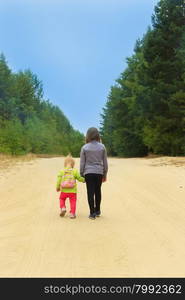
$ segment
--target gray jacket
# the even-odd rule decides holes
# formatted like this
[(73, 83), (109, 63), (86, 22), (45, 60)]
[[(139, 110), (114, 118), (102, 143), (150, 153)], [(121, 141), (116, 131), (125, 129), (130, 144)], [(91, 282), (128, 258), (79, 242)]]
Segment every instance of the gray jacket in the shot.
[(106, 148), (103, 144), (96, 141), (91, 141), (83, 146), (81, 149), (80, 158), (80, 172), (81, 176), (83, 176), (89, 173), (92, 173), (101, 174), (105, 177), (106, 177), (108, 169), (107, 156)]

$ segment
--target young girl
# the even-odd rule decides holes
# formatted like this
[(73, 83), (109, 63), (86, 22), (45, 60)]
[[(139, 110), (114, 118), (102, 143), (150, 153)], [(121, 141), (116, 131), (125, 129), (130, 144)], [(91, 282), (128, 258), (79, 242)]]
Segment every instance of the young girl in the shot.
[(68, 155), (65, 159), (64, 164), (64, 168), (63, 170), (59, 172), (56, 187), (57, 192), (61, 190), (60, 197), (60, 205), (61, 211), (59, 216), (64, 217), (66, 212), (66, 207), (65, 202), (67, 198), (69, 198), (70, 204), (70, 218), (76, 218), (76, 208), (77, 192), (77, 188), (76, 179), (81, 182), (85, 182), (85, 178), (81, 177), (77, 170), (78, 169), (74, 169), (75, 162), (72, 156)]
[(80, 155), (80, 175), (85, 177), (85, 181), (86, 183), (88, 200), (90, 212), (89, 218), (94, 220), (95, 218), (100, 216), (101, 212), (100, 210), (101, 196), (101, 185), (103, 181), (106, 181), (107, 172), (108, 170), (107, 155), (105, 146), (100, 142), (100, 136), (98, 130), (93, 127), (88, 129), (86, 136), (86, 144), (82, 147)]

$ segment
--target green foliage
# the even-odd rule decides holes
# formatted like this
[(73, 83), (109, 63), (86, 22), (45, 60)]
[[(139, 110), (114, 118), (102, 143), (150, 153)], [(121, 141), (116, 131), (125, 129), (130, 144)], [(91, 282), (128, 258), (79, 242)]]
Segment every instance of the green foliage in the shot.
[(108, 144), (108, 150), (110, 155), (127, 156), (142, 156), (147, 154), (147, 152), (153, 152), (157, 154), (174, 155), (185, 155), (185, 53), (185, 5), (183, 0), (161, 0), (155, 8), (155, 12), (152, 18), (153, 28), (149, 28), (142, 40), (137, 41), (134, 49), (134, 53), (131, 57), (127, 59), (127, 68), (116, 81), (116, 84), (112, 87), (102, 115), (102, 124), (101, 131), (104, 142)]
[(20, 121), (16, 119), (13, 119), (15, 120), (1, 122), (0, 135), (0, 153), (5, 153), (14, 155), (17, 154), (24, 154), (25, 152), (23, 148), (24, 138), (23, 127)]
[(43, 91), (42, 84), (38, 79), (36, 75), (29, 70), (12, 73), (8, 67), (4, 55), (0, 55), (0, 60), (0, 153), (21, 154), (30, 152), (40, 154), (58, 154), (65, 155), (70, 153), (75, 156), (79, 156), (81, 146), (84, 142), (84, 136), (73, 128), (68, 120), (60, 109), (48, 100), (47, 101), (43, 99)]

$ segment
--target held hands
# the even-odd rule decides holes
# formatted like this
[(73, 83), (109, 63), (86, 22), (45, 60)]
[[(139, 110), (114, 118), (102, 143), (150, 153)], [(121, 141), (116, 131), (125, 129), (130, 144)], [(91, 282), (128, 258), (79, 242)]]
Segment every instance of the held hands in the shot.
[(106, 177), (103, 177), (102, 180), (102, 182), (106, 182), (107, 178), (106, 180)]

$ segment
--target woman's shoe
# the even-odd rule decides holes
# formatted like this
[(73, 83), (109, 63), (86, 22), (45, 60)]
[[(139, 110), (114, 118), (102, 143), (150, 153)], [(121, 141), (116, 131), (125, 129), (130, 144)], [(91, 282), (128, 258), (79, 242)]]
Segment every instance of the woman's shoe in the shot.
[(95, 214), (90, 214), (89, 217), (90, 219), (95, 220), (96, 216)]
[(96, 217), (100, 217), (101, 213), (102, 212), (98, 211), (94, 214), (96, 214)]

